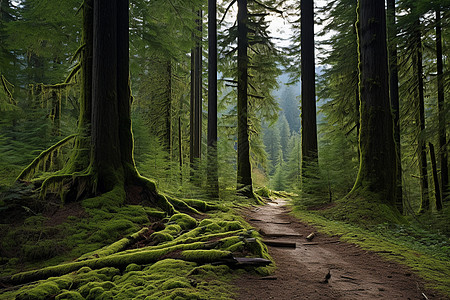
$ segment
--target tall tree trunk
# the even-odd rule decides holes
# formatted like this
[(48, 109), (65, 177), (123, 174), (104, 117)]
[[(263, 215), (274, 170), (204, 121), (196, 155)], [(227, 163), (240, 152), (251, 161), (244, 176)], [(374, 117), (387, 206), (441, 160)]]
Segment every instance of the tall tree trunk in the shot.
[(208, 184), (211, 196), (215, 198), (219, 197), (218, 171), (217, 144), (217, 35), (216, 0), (208, 0), (208, 39), (209, 43), (208, 52), (208, 128), (207, 135), (208, 155)]
[(318, 157), (317, 144), (316, 103), (315, 94), (315, 68), (314, 45), (314, 7), (313, 0), (301, 0), (301, 105), (302, 145), (302, 176), (303, 182), (309, 178), (316, 176), (315, 172), (316, 170)]
[(110, 191), (117, 185), (128, 184), (130, 179), (135, 179), (138, 175), (135, 166), (133, 156), (133, 147), (130, 112), (131, 104), (131, 96), (129, 80), (128, 5), (128, 1), (108, 0), (96, 0), (94, 4), (94, 36), (92, 98), (92, 154), (91, 161), (97, 193), (102, 193)]
[(399, 212), (403, 213), (402, 184), (401, 148), (400, 131), (400, 109), (399, 100), (398, 77), (397, 41), (396, 40), (397, 30), (395, 14), (395, 0), (387, 0), (388, 43), (389, 53), (389, 68), (390, 82), (389, 86), (391, 106), (394, 117), (394, 137), (396, 145), (397, 155), (397, 176), (396, 205)]
[(424, 97), (423, 69), (422, 58), (422, 46), (420, 25), (420, 20), (416, 19), (414, 27), (414, 39), (415, 45), (414, 62), (413, 70), (414, 70), (417, 82), (417, 102), (418, 112), (416, 118), (419, 131), (418, 138), (418, 156), (420, 175), (421, 197), (421, 205), (420, 212), (428, 211), (430, 207), (428, 191), (428, 179), (426, 150), (425, 131), (425, 120)]
[(164, 130), (163, 145), (165, 150), (169, 156), (170, 159), (172, 159), (172, 64), (170, 59), (168, 59), (166, 69), (167, 78), (166, 95), (166, 108), (164, 120), (165, 124), (164, 125)]
[(119, 182), (119, 176), (123, 176), (123, 169), (121, 163), (120, 143), (119, 134), (119, 125), (117, 121), (119, 115), (117, 87), (118, 83), (117, 38), (117, 0), (98, 0), (94, 2), (94, 40), (93, 63), (93, 84), (92, 123), (92, 140), (93, 150), (91, 160), (93, 164), (93, 171), (97, 176), (96, 180), (97, 185), (96, 190), (101, 193), (107, 192), (113, 189), (117, 182)]
[(249, 142), (248, 127), (248, 57), (247, 53), (248, 45), (248, 39), (247, 35), (248, 29), (248, 23), (247, 0), (238, 0), (238, 13), (237, 17), (238, 27), (238, 96), (237, 100), (238, 134), (238, 150), (237, 173), (237, 189), (242, 191), (242, 194), (249, 196), (253, 194), (251, 171)]
[(449, 184), (448, 163), (448, 157), (446, 137), (446, 125), (445, 110), (444, 85), (443, 68), (442, 39), (441, 16), (439, 8), (436, 12), (436, 45), (437, 67), (438, 102), (439, 126), (439, 152), (440, 160), (441, 178), (442, 198), (447, 201), (450, 200)]
[(359, 0), (359, 31), (360, 55), (359, 60), (360, 64), (360, 99), (361, 105), (360, 110), (361, 114), (360, 149), (361, 153), (359, 173), (351, 193), (359, 193), (363, 198), (366, 193), (372, 193), (372, 201), (380, 202), (395, 206), (396, 176), (396, 160), (395, 145), (393, 133), (393, 123), (389, 99), (388, 64), (386, 37), (386, 22), (384, 2), (377, 0)]
[(202, 12), (200, 9), (197, 13), (196, 25), (197, 23), (197, 33), (193, 34), (196, 46), (191, 52), (191, 113), (190, 124), (191, 128), (190, 153), (190, 159), (191, 165), (195, 170), (197, 162), (201, 159), (201, 143), (202, 131), (201, 127), (202, 119), (202, 49), (201, 45), (202, 29)]

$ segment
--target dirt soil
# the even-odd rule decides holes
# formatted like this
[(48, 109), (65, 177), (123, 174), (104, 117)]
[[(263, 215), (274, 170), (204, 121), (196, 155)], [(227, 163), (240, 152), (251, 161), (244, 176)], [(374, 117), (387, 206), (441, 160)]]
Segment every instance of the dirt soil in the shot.
[[(314, 227), (303, 224), (290, 215), (285, 200), (277, 199), (262, 207), (247, 209), (242, 212), (247, 221), (261, 232), (265, 240), (295, 243), (297, 248), (288, 247), (268, 246), (269, 252), (278, 267), (272, 276), (264, 277), (253, 275), (245, 275), (234, 282), (238, 289), (236, 299), (241, 300), (264, 299), (347, 299), (449, 299), (424, 288), (424, 282), (407, 267), (385, 260), (375, 253), (366, 251), (355, 245), (339, 241), (339, 237), (334, 237), (318, 233)], [(306, 237), (314, 231), (315, 235), (309, 242)], [(331, 276), (327, 283), (325, 279), (329, 271)]]

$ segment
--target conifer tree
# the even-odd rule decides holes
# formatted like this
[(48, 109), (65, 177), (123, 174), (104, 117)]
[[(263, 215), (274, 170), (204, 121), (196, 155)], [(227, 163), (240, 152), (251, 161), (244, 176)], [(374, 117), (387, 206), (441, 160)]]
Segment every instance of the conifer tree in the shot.
[(357, 178), (351, 194), (361, 197), (367, 197), (368, 201), (383, 203), (395, 207), (396, 174), (396, 163), (395, 146), (393, 134), (393, 122), (390, 109), (388, 75), (388, 62), (386, 38), (386, 19), (384, 3), (377, 0), (359, 0), (359, 43), (361, 51), (359, 59), (360, 65), (360, 74), (361, 128), (359, 141), (360, 145), (360, 166)]
[(208, 146), (208, 183), (211, 195), (215, 198), (218, 198), (219, 194), (218, 175), (217, 140), (217, 39), (216, 0), (208, 0), (208, 40), (209, 44), (208, 51), (208, 134), (207, 138)]
[(443, 65), (443, 57), (442, 32), (441, 7), (438, 5), (435, 12), (436, 20), (436, 44), (437, 76), (438, 109), (439, 144), (441, 179), (442, 198), (447, 201), (450, 201), (449, 173), (448, 172), (448, 155), (447, 146), (445, 114), (446, 110), (445, 103), (444, 78)]
[(248, 21), (247, 0), (238, 0), (238, 13), (237, 17), (238, 27), (238, 53), (237, 62), (238, 84), (237, 110), (238, 122), (238, 134), (237, 187), (238, 192), (250, 197), (253, 193), (250, 158), (250, 154), (248, 116), (248, 59), (247, 51), (248, 45), (248, 39), (247, 35), (248, 29)]
[(402, 185), (402, 175), (401, 152), (400, 129), (400, 108), (399, 101), (398, 78), (397, 40), (396, 40), (397, 30), (395, 8), (395, 0), (388, 0), (387, 5), (388, 38), (389, 56), (389, 68), (390, 82), (389, 86), (390, 90), (390, 98), (392, 109), (394, 116), (394, 136), (396, 144), (397, 162), (397, 189), (396, 194), (397, 198), (396, 203), (397, 209), (401, 212), (403, 212)]
[(315, 81), (314, 29), (314, 7), (313, 0), (301, 0), (301, 80), (302, 82), (301, 97), (302, 142), (302, 179), (304, 182), (308, 178), (314, 177), (314, 171), (317, 166), (318, 155), (317, 140), (316, 108)]

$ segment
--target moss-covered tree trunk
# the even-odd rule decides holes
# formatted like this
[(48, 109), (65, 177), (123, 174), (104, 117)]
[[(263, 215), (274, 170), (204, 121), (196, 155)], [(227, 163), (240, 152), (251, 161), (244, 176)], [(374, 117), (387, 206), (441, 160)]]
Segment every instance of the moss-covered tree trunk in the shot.
[(237, 113), (238, 146), (237, 173), (237, 190), (242, 194), (250, 197), (253, 193), (251, 171), (248, 126), (248, 57), (247, 53), (248, 43), (248, 39), (247, 35), (248, 29), (248, 21), (247, 0), (238, 0), (238, 13), (237, 17), (238, 29), (238, 56), (237, 60), (238, 66), (238, 82)]
[(397, 176), (396, 205), (399, 212), (403, 212), (402, 185), (401, 147), (400, 134), (400, 110), (399, 99), (398, 76), (397, 40), (396, 40), (397, 30), (395, 12), (395, 0), (388, 0), (387, 3), (388, 38), (389, 58), (389, 75), (390, 82), (389, 86), (390, 92), (390, 98), (392, 110), (394, 117), (394, 137), (396, 145), (397, 161)]
[(443, 61), (441, 16), (440, 7), (436, 11), (436, 46), (437, 68), (438, 101), (439, 129), (439, 151), (441, 175), (441, 180), (442, 198), (445, 200), (450, 201), (449, 181), (448, 166), (448, 157), (446, 137), (445, 99), (444, 88)]
[(217, 8), (216, 0), (208, 0), (208, 40), (209, 44), (208, 51), (208, 121), (207, 136), (208, 174), (208, 187), (211, 197), (215, 198), (219, 198), (218, 168), (217, 147), (217, 31), (216, 6)]
[(360, 65), (360, 99), (361, 127), (359, 140), (360, 146), (360, 165), (357, 179), (351, 193), (364, 197), (370, 195), (371, 200), (395, 206), (396, 176), (396, 156), (393, 132), (393, 123), (390, 106), (389, 95), (387, 46), (386, 41), (386, 20), (384, 2), (377, 0), (359, 0), (359, 14), (358, 18), (360, 34), (359, 33), (360, 53), (359, 59)]
[(304, 181), (317, 176), (316, 172), (318, 161), (317, 138), (316, 110), (315, 87), (315, 73), (314, 40), (314, 7), (313, 0), (301, 0), (301, 89), (301, 123), (302, 131), (301, 135), (302, 153), (302, 181)]
[(422, 57), (423, 53), (421, 35), (421, 26), (420, 19), (416, 18), (414, 26), (414, 35), (413, 35), (415, 47), (413, 58), (413, 69), (416, 80), (416, 102), (417, 108), (416, 117), (416, 121), (418, 133), (418, 156), (420, 176), (421, 196), (421, 205), (420, 212), (428, 211), (430, 207), (428, 179), (425, 131), (425, 116), (424, 93), (423, 70), (423, 59)]
[(201, 44), (202, 30), (202, 10), (198, 10), (196, 22), (197, 26), (197, 32), (192, 35), (195, 42), (195, 47), (191, 52), (191, 100), (190, 123), (190, 160), (191, 166), (195, 169), (197, 164), (201, 157), (202, 121), (202, 48)]
[[(74, 148), (71, 154), (69, 161), (63, 169), (63, 172), (67, 174), (86, 172), (90, 164), (91, 150), (91, 139), (90, 141), (91, 127), (92, 95), (92, 71), (93, 49), (93, 14), (94, 0), (84, 0), (82, 8), (83, 14), (82, 41), (82, 46), (80, 54), (81, 72), (81, 89), (79, 104), (79, 112), (77, 134), (74, 144)], [(91, 193), (85, 190), (86, 185), (82, 177), (75, 177), (73, 181), (73, 186), (65, 197), (69, 200), (76, 200), (81, 197)]]

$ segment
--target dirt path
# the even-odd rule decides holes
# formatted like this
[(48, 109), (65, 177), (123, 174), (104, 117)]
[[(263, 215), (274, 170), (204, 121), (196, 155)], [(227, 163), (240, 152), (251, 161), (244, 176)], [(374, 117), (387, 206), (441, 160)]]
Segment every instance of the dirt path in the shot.
[[(266, 240), (296, 242), (296, 248), (277, 247), (269, 246), (269, 253), (274, 258), (277, 268), (274, 275), (266, 278), (257, 276), (247, 275), (235, 281), (238, 291), (237, 299), (247, 300), (256, 299), (372, 299), (427, 299), (421, 294), (423, 293), (430, 299), (443, 299), (424, 289), (423, 282), (407, 268), (385, 260), (374, 253), (365, 251), (354, 245), (342, 242), (336, 237), (327, 236), (316, 232), (314, 228), (301, 223), (289, 215), (285, 200), (279, 199), (264, 206), (247, 210), (243, 213), (248, 222), (261, 231)], [(304, 238), (312, 232), (316, 234), (312, 241), (308, 241)], [(330, 271), (331, 277), (328, 283), (324, 283), (326, 275)], [(274, 237), (274, 235), (285, 235), (281, 237)]]

